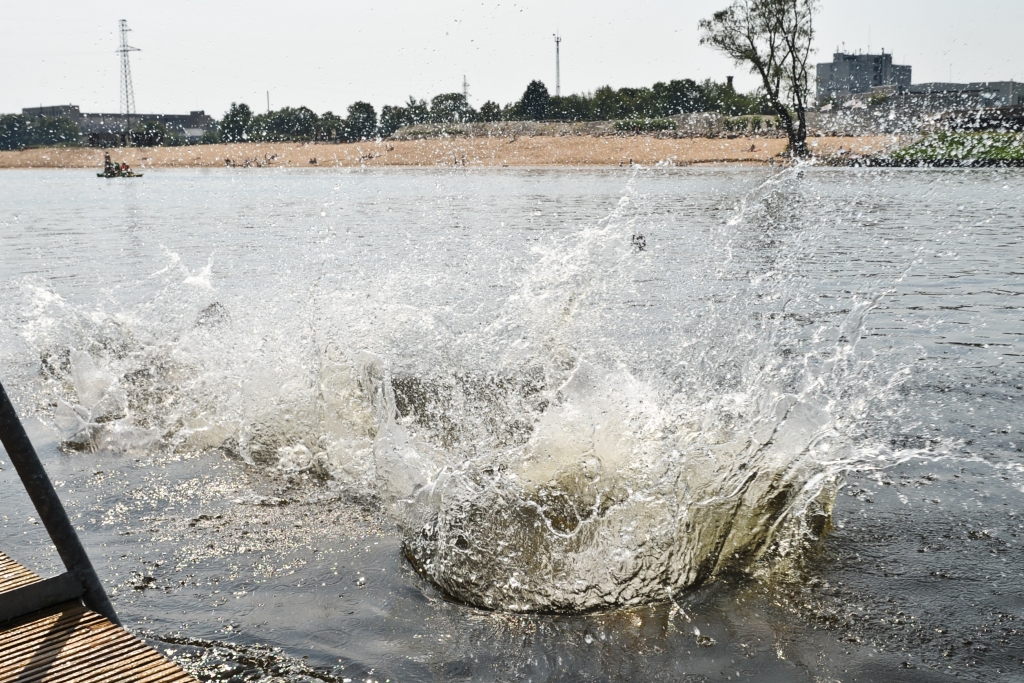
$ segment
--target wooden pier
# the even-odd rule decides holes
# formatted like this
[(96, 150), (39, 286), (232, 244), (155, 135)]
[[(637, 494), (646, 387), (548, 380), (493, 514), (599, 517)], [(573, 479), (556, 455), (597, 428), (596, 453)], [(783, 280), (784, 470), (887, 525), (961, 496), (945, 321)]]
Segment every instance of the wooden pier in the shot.
[[(0, 623), (0, 683), (197, 683), (196, 679), (188, 675), (161, 654), (106, 618), (85, 607), (79, 599), (73, 599)], [(40, 577), (0, 551), (0, 605), (17, 590), (44, 583)]]
[[(0, 683), (198, 683), (178, 666), (111, 621), (87, 608), (77, 597), (0, 623)], [(0, 607), (13, 600), (27, 588), (46, 583), (38, 576), (0, 552)]]

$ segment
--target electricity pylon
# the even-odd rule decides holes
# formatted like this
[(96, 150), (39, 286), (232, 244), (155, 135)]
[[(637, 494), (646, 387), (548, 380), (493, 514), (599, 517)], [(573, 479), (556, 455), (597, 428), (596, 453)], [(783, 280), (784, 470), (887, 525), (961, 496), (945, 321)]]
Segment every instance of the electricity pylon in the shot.
[(117, 51), (121, 56), (121, 77), (120, 100), (120, 111), (127, 116), (128, 129), (131, 130), (131, 116), (136, 113), (135, 109), (134, 94), (130, 69), (129, 53), (133, 51), (140, 51), (139, 49), (128, 45), (127, 40), (128, 27), (127, 21), (122, 19), (119, 23), (120, 33), (120, 46)]

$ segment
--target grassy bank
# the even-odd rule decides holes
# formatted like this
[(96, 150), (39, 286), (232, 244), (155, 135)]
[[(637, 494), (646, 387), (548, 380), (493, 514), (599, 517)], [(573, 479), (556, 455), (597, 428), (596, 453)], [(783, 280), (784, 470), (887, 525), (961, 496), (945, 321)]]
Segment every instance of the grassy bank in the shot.
[(932, 134), (881, 159), (895, 165), (975, 166), (1024, 165), (1024, 133), (983, 131), (985, 132), (941, 132)]

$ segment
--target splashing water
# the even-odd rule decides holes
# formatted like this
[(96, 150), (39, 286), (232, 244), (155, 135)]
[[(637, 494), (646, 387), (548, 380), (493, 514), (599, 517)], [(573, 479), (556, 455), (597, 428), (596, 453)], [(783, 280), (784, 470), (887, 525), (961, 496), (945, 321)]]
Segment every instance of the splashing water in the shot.
[[(473, 605), (517, 611), (580, 611), (661, 600), (728, 570), (778, 567), (825, 531), (842, 473), (866, 448), (850, 446), (854, 427), (899, 377), (869, 373), (871, 358), (857, 346), (866, 317), (882, 292), (854, 295), (843, 305), (822, 300), (802, 265), (814, 257), (823, 225), (800, 212), (800, 170), (776, 174), (744, 200), (731, 221), (711, 232), (671, 235), (650, 200), (630, 183), (618, 206), (599, 222), (536, 242), (522, 269), (509, 268), (501, 295), (464, 311), (475, 292), (456, 305), (419, 300), (409, 283), (396, 276), (332, 288), (321, 275), (308, 289), (288, 288), (272, 303), (218, 293), (211, 266), (192, 273), (171, 253), (168, 266), (152, 276), (157, 296), (113, 313), (73, 306), (40, 282), (27, 281), (24, 339), (39, 353), (61, 440), (68, 449), (222, 450), (257, 467), (313, 471), (341, 486), (372, 491), (403, 532), (407, 557), (420, 572), (452, 596)], [(649, 245), (675, 240), (673, 250), (636, 249), (635, 234), (646, 234)]]

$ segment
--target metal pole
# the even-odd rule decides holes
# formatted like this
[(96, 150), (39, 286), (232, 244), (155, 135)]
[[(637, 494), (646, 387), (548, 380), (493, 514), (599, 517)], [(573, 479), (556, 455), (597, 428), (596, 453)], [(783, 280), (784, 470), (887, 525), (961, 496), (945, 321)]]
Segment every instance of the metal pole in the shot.
[(37, 511), (67, 570), (80, 579), (85, 589), (83, 598), (86, 606), (120, 626), (120, 622), (64, 508), (33, 447), (2, 384), (0, 384), (0, 439), (19, 475)]
[(556, 57), (556, 96), (560, 96), (560, 45), (561, 39), (559, 35), (555, 33)]

